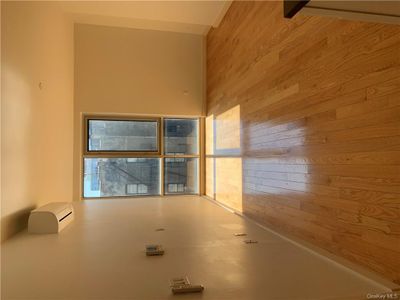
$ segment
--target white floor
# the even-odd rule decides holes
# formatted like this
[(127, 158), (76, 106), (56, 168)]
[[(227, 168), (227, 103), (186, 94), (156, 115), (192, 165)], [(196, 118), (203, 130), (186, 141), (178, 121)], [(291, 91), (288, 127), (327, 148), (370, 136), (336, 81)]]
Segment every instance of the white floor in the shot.
[[(76, 221), (58, 235), (30, 235), (24, 232), (5, 242), (2, 248), (2, 299), (132, 299), (136, 300), (155, 299), (255, 299), (259, 300), (286, 299), (290, 300), (305, 299), (365, 299), (367, 293), (388, 292), (383, 287), (298, 247), (244, 219), (202, 198), (195, 196), (180, 197), (92, 200), (75, 203)], [(186, 274), (191, 281), (205, 286), (204, 294), (181, 295), (173, 296), (169, 287), (169, 279)], [(145, 257), (144, 246), (149, 243), (160, 243), (167, 249), (163, 257)], [(244, 244), (243, 239), (257, 239), (259, 244)], [(235, 232), (247, 232), (248, 237), (234, 237)], [(161, 226), (165, 231), (154, 231)]]

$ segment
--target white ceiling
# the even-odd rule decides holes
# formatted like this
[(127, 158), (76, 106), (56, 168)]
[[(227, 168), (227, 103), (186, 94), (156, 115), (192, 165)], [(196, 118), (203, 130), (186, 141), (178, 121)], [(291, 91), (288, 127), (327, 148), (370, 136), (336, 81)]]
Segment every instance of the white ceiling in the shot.
[(81, 1), (61, 2), (62, 7), (67, 13), (71, 14), (76, 22), (81, 23), (148, 29), (193, 33), (196, 34), (206, 34), (211, 26), (216, 27), (222, 19), (230, 5), (231, 1), (216, 0), (210, 1), (192, 1), (188, 0), (180, 1), (153, 1)]

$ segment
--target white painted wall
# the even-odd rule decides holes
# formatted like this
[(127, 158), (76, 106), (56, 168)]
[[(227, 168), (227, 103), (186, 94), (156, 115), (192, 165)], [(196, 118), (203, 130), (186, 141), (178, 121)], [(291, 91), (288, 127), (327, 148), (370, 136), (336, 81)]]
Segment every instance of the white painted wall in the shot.
[(74, 200), (80, 199), (81, 189), (82, 114), (88, 113), (103, 114), (125, 114), (129, 115), (144, 114), (199, 116), (203, 114), (204, 80), (204, 37), (192, 34), (136, 29), (111, 27), (77, 24), (75, 28), (75, 66), (74, 139), (75, 143), (74, 160)]
[(80, 200), (81, 147), (82, 143), (81, 117), (83, 113), (186, 115), (198, 116), (203, 114), (204, 78), (204, 36), (193, 34), (87, 25), (75, 25), (75, 42), (73, 20), (57, 2), (33, 2), (2, 2), (1, 55), (2, 70), (1, 135), (2, 146), (1, 191), (1, 225), (2, 241), (25, 227), (29, 210), (48, 202)]
[[(26, 226), (28, 213), (32, 208), (52, 201), (72, 201), (72, 195), (73, 101), (73, 25), (54, 4), (41, 2), (3, 2), (1, 14), (2, 27), (1, 32), (2, 42), (1, 46), (2, 88), (1, 94), (2, 176), (1, 219), (3, 240)], [(42, 89), (38, 87), (42, 82)]]

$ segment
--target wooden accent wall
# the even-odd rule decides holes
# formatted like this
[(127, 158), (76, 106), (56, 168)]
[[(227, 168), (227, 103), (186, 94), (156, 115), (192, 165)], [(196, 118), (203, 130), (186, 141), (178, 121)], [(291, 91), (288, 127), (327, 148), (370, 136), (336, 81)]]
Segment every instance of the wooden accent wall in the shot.
[(227, 205), (232, 206), (257, 221), (293, 234), (333, 253), (379, 273), (400, 284), (400, 26), (341, 20), (327, 17), (309, 17), (298, 15), (291, 20), (283, 19), (282, 2), (259, 1), (255, 2), (234, 2), (219, 27), (207, 35), (207, 152), (207, 194)]

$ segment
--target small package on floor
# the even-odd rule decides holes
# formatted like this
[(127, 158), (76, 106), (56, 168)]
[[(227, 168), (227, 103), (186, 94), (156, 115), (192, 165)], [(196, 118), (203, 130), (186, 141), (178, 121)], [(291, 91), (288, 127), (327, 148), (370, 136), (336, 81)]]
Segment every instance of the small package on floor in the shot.
[(255, 240), (254, 240), (244, 240), (243, 242), (247, 244), (254, 244), (259, 242)]
[(245, 233), (236, 233), (233, 235), (239, 237), (246, 236), (248, 235)]
[(164, 254), (164, 250), (162, 246), (163, 245), (159, 245), (153, 244), (151, 245), (146, 245), (146, 255), (149, 256), (157, 256), (162, 255)]
[(178, 278), (175, 278), (171, 280), (171, 287), (173, 294), (192, 293), (198, 292), (202, 292), (205, 288), (201, 285), (199, 285), (191, 284), (189, 281), (187, 277), (182, 277)]

